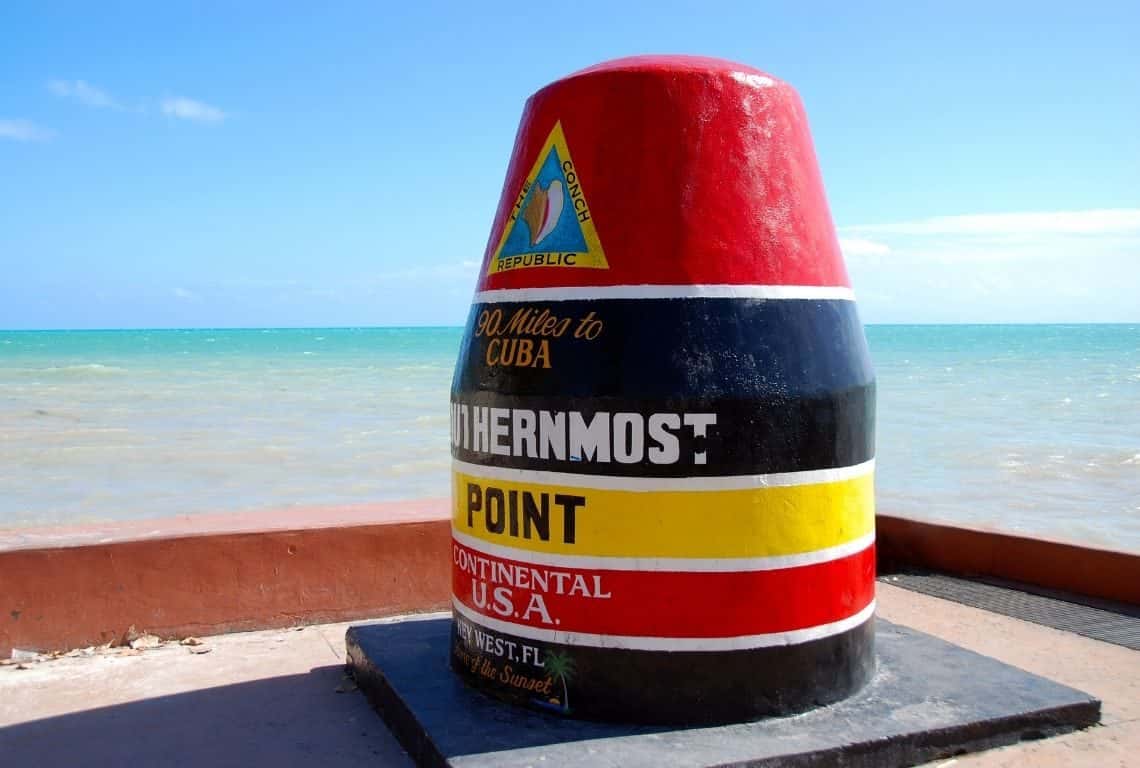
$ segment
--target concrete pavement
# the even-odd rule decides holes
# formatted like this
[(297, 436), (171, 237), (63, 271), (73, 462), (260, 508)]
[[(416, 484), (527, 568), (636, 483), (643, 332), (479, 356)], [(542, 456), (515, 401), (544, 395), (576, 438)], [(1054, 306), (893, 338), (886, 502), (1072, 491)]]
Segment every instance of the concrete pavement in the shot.
[[(0, 761), (6, 766), (176, 766), (325, 765), (406, 768), (411, 763), (361, 695), (343, 675), (345, 623), (205, 637), (201, 647), (167, 643), (150, 650), (113, 649), (0, 667)], [(943, 768), (1011, 768), (1024, 765), (1112, 768), (1140, 765), (1140, 653), (880, 583), (879, 615), (1098, 696), (1103, 702), (1103, 725), (1083, 732), (932, 763)]]

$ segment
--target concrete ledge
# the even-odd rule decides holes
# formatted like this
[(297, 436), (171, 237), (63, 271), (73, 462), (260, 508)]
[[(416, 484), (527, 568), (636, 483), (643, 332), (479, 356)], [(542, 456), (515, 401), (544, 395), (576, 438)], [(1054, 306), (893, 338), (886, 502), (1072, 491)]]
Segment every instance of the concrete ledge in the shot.
[(14, 647), (50, 651), (123, 641), (130, 627), (164, 637), (185, 637), (436, 610), (447, 607), (450, 585), (446, 554), (450, 535), (446, 500), (346, 508), (327, 508), (102, 526), (95, 529), (9, 532), (0, 537), (0, 576), (0, 658), (6, 658)]
[[(6, 658), (14, 647), (46, 652), (122, 641), (130, 628), (172, 638), (364, 618), (442, 609), (449, 605), (449, 502), (444, 499), (339, 507), (312, 507), (62, 528), (0, 530), (0, 658)], [(1105, 599), (1140, 604), (1140, 555), (1101, 550), (1078, 545), (879, 515), (878, 548), (881, 565), (890, 568), (912, 566), (960, 574), (993, 576)]]
[(877, 547), (880, 570), (915, 567), (961, 575), (994, 577), (1073, 594), (1136, 605), (1140, 605), (1140, 555), (1094, 548), (1078, 544), (1024, 536), (993, 530), (978, 529), (916, 520), (881, 514), (877, 516)]

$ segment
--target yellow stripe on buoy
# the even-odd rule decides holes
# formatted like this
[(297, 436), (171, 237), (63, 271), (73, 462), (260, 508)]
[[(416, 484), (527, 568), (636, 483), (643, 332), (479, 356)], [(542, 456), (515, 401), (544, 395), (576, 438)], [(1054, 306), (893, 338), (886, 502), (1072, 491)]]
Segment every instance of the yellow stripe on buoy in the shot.
[(467, 537), (524, 551), (575, 556), (633, 558), (765, 558), (807, 553), (841, 546), (874, 533), (873, 472), (831, 482), (709, 490), (612, 490), (546, 482), (530, 483), (503, 478), (491, 468), (488, 478), (462, 471), (453, 471), (453, 529)]

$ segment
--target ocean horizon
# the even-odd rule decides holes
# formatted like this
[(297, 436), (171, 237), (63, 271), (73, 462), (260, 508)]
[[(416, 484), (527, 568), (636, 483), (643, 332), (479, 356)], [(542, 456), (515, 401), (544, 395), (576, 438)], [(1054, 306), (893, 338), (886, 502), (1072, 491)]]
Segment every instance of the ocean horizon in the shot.
[[(0, 328), (0, 334), (39, 333), (79, 333), (102, 332), (113, 333), (155, 331), (237, 331), (374, 330), (441, 329), (462, 331), (465, 326), (452, 324), (413, 324), (362, 325), (300, 325), (266, 326), (257, 325), (241, 326), (168, 326), (109, 327), (12, 328)], [(1073, 327), (1081, 326), (1140, 327), (1140, 322), (1030, 322), (1018, 323), (996, 322), (975, 322), (969, 323), (947, 322), (908, 323), (879, 322), (875, 323), (864, 323), (864, 328), (893, 327)]]
[[(449, 489), (449, 390), (462, 327), (422, 326), (59, 330), (0, 330), (0, 528), (71, 524), (328, 504), (353, 504), (448, 495)], [(879, 512), (988, 527), (1140, 552), (1140, 324), (870, 324), (866, 331), (878, 379), (877, 502)]]

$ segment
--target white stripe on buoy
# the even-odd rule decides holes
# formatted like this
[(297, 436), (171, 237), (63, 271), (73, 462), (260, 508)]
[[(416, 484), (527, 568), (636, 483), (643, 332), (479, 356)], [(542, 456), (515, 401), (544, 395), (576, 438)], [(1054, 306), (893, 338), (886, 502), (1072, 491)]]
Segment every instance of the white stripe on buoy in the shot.
[(854, 301), (854, 292), (849, 288), (837, 286), (749, 285), (658, 285), (643, 284), (637, 285), (500, 289), (476, 292), (473, 304), (517, 302), (605, 299), (672, 299), (705, 298), (771, 300), (829, 300)]

